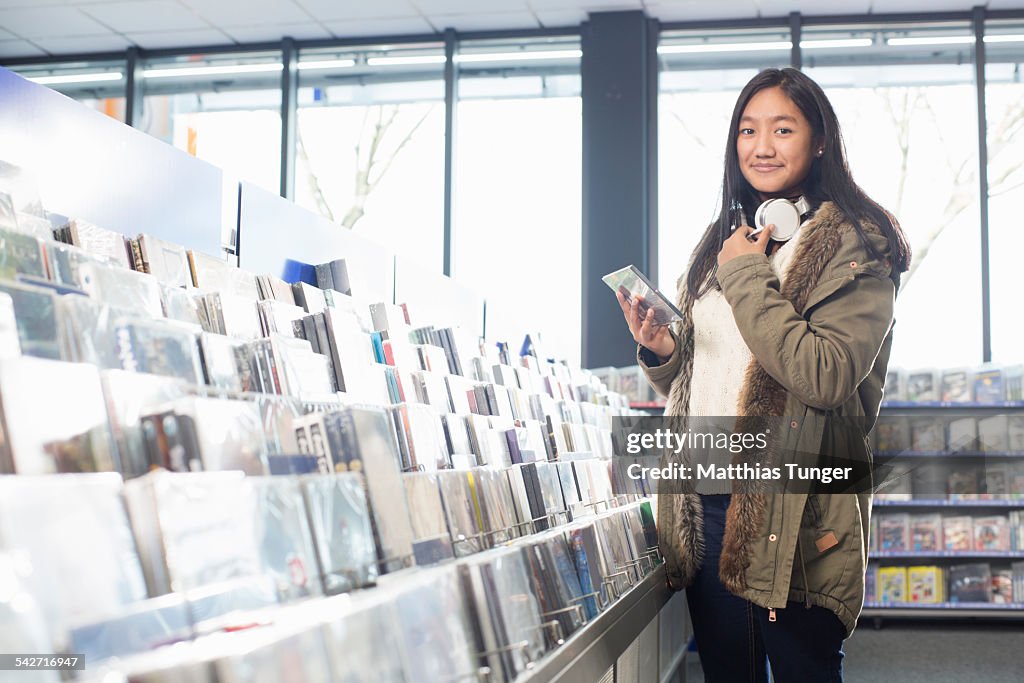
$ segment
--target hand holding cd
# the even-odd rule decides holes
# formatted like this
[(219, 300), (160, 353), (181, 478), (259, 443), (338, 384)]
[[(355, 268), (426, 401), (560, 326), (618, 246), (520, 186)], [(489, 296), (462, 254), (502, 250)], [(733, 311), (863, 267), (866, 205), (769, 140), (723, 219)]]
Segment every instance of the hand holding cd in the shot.
[(666, 325), (654, 325), (654, 310), (649, 308), (640, 296), (632, 296), (632, 303), (626, 299), (621, 292), (616, 291), (616, 296), (634, 340), (639, 344), (647, 348), (661, 358), (669, 358), (675, 350), (675, 342)]

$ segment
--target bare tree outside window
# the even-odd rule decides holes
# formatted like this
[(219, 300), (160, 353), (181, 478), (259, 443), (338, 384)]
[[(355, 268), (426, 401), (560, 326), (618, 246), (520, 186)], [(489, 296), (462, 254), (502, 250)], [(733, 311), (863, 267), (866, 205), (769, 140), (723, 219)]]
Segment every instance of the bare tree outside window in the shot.
[(433, 112), (436, 105), (432, 105), (424, 112), (409, 116), (409, 108), (399, 104), (387, 105), (376, 105), (365, 107), (357, 141), (354, 146), (355, 167), (350, 170), (352, 186), (351, 203), (346, 207), (329, 200), (320, 175), (313, 169), (301, 126), (298, 132), (298, 159), (308, 170), (306, 179), (320, 214), (350, 230), (366, 215), (367, 200), (385, 177), (395, 162)]

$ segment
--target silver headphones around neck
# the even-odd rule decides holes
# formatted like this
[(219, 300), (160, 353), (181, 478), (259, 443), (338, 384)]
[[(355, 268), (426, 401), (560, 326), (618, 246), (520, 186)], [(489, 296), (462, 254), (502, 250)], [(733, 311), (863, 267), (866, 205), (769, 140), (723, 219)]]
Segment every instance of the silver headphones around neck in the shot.
[(801, 196), (795, 202), (785, 198), (774, 198), (766, 201), (759, 206), (755, 214), (753, 230), (747, 237), (753, 238), (770, 224), (776, 225), (769, 238), (775, 241), (784, 242), (790, 240), (801, 225), (803, 216), (811, 211), (811, 205), (805, 197)]

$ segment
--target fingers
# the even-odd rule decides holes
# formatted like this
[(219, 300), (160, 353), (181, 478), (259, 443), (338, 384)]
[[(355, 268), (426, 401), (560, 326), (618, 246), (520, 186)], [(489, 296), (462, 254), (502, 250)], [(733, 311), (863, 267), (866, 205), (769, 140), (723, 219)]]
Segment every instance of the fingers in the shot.
[(630, 306), (625, 299), (621, 292), (616, 291), (615, 294), (621, 309), (628, 322), (629, 320)]
[(766, 246), (775, 227), (775, 224), (770, 224), (756, 236), (756, 244), (763, 248)]
[(641, 343), (645, 344), (653, 342), (660, 328), (654, 326), (654, 313), (653, 309), (649, 309), (643, 319), (640, 328), (640, 333)]

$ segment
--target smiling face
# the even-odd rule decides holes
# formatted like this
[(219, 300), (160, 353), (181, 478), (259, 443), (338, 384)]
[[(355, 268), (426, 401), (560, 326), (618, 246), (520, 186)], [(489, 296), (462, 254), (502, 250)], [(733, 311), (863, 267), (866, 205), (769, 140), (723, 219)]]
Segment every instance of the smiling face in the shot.
[(818, 149), (811, 126), (800, 110), (778, 86), (761, 90), (751, 97), (743, 112), (737, 133), (736, 146), (739, 164), (744, 177), (760, 195), (762, 201), (772, 197), (787, 197), (794, 198), (803, 193), (803, 183), (809, 172)]

